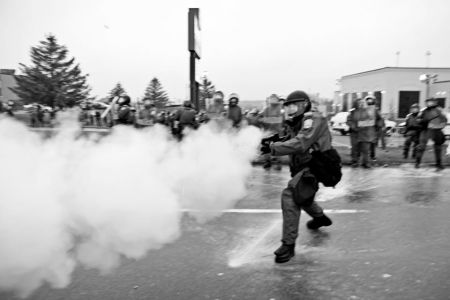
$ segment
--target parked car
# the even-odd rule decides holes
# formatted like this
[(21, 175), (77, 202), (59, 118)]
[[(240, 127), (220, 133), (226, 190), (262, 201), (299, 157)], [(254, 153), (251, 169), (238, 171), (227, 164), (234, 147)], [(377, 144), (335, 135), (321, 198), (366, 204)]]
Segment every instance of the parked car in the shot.
[(349, 127), (346, 123), (349, 112), (340, 112), (338, 113), (330, 119), (330, 126), (332, 129), (332, 130), (340, 132), (342, 135), (346, 135), (349, 131)]
[(385, 119), (385, 135), (388, 136), (389, 136), (396, 131), (397, 123), (394, 121), (390, 121), (392, 120)]
[(450, 139), (450, 113), (447, 113), (446, 115), (447, 119), (447, 123), (443, 130), (444, 136), (445, 134), (446, 139)]

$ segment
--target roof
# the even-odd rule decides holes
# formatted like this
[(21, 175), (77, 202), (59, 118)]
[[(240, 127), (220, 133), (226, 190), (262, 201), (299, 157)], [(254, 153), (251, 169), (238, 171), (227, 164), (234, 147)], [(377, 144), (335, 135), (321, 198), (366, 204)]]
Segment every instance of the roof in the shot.
[(0, 74), (5, 75), (13, 75), (15, 74), (15, 70), (13, 69), (0, 69)]
[(380, 68), (366, 71), (347, 75), (341, 77), (341, 79), (370, 73), (383, 71), (394, 70), (443, 70), (450, 71), (450, 67), (382, 67), (384, 68)]

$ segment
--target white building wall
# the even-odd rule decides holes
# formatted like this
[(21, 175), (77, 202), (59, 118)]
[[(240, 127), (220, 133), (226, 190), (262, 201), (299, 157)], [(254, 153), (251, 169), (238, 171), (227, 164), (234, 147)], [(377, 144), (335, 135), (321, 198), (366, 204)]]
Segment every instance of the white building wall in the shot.
[[(341, 78), (341, 100), (344, 93), (345, 94), (369, 92), (382, 91), (381, 113), (397, 115), (399, 107), (399, 91), (416, 91), (420, 92), (419, 103), (423, 108), (425, 102), (426, 94), (426, 84), (419, 81), (420, 74), (438, 74), (438, 80), (450, 80), (450, 68), (383, 68), (376, 70), (345, 76)], [(434, 96), (432, 92), (434, 88), (430, 86), (430, 96)], [(450, 107), (448, 99), (445, 106)], [(450, 91), (448, 91), (447, 97), (450, 97)], [(351, 107), (351, 103), (348, 103), (349, 107)]]

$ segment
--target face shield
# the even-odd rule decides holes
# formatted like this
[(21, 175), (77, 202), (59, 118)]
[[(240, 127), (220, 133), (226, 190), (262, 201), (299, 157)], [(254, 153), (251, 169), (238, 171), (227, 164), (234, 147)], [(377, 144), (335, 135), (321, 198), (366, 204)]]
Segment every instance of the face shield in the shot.
[(304, 101), (299, 101), (297, 102), (287, 104), (289, 105), (284, 106), (284, 111), (286, 119), (294, 118), (295, 117), (300, 115), (304, 113), (306, 105), (306, 102)]

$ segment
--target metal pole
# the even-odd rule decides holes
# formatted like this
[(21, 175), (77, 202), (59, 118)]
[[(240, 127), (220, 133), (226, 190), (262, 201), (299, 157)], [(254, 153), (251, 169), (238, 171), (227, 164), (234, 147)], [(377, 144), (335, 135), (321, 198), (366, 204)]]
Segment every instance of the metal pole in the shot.
[(198, 106), (198, 102), (196, 98), (196, 81), (195, 77), (196, 71), (195, 65), (196, 61), (196, 55), (194, 51), (190, 51), (190, 101), (191, 101), (197, 110)]

